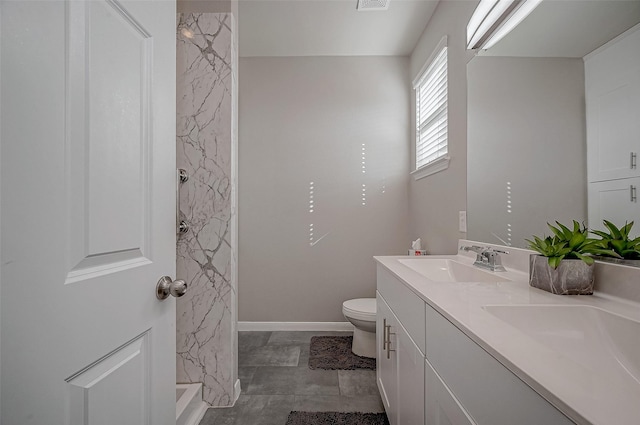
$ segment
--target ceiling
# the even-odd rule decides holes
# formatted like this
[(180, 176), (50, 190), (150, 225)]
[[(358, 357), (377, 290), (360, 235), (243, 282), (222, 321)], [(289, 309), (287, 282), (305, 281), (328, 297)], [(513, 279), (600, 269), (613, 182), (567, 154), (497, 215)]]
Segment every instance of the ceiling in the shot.
[(503, 39), (482, 55), (497, 56), (560, 57), (583, 57), (623, 32), (640, 22), (640, 0), (544, 0), (531, 14)]
[(410, 55), (436, 7), (438, 0), (390, 0), (388, 10), (376, 11), (356, 11), (357, 0), (239, 0), (239, 56), (244, 57), (267, 56), (406, 56)]

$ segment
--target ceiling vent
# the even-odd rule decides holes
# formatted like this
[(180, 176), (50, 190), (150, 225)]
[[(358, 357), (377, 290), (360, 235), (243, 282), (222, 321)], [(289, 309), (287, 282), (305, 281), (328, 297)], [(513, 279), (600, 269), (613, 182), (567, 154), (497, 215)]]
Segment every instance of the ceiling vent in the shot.
[(359, 11), (372, 11), (387, 10), (389, 6), (389, 0), (358, 0), (356, 9)]

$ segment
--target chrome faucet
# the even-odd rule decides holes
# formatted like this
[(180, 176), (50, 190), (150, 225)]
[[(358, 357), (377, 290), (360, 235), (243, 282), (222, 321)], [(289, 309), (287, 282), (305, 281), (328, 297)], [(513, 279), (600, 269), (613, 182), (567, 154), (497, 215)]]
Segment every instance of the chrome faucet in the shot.
[(459, 250), (467, 252), (470, 251), (475, 252), (477, 256), (474, 265), (481, 268), (496, 272), (507, 271), (502, 264), (500, 254), (509, 254), (509, 252), (489, 247), (484, 247), (473, 245), (471, 246), (461, 246)]

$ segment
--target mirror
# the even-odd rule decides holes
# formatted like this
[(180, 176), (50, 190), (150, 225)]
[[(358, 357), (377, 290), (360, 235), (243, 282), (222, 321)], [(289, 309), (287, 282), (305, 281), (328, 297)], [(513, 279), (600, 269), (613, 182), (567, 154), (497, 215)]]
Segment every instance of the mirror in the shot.
[[(517, 247), (527, 247), (525, 239), (550, 233), (545, 223), (557, 220), (565, 224), (573, 219), (586, 222), (588, 217), (587, 194), (587, 176), (584, 56), (640, 22), (640, 0), (608, 1), (560, 1), (548, 0), (543, 2), (516, 28), (489, 50), (481, 52), (467, 64), (468, 99), (467, 200), (468, 239)], [(640, 231), (640, 222), (636, 221), (636, 231)]]

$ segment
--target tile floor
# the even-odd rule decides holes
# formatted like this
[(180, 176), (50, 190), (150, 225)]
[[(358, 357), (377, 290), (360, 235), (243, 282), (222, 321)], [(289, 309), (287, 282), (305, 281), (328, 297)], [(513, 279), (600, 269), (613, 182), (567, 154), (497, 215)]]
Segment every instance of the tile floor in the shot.
[(308, 365), (310, 337), (320, 335), (351, 335), (344, 332), (239, 332), (238, 350), (239, 360), (239, 378), (241, 382), (242, 392), (234, 407), (228, 408), (209, 409), (199, 425), (285, 425), (288, 414), (293, 410), (307, 411), (378, 412), (384, 411), (376, 384), (375, 371), (365, 370), (310, 370)]

